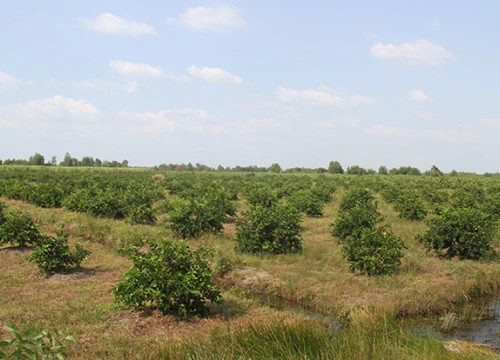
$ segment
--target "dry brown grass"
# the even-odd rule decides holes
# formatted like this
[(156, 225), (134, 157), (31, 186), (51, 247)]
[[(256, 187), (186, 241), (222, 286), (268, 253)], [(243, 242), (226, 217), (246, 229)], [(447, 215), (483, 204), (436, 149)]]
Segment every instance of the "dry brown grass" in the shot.
[[(63, 209), (42, 209), (17, 201), (6, 201), (9, 207), (23, 210), (31, 214), (44, 232), (54, 234), (61, 225), (70, 235), (70, 244), (79, 241), (93, 253), (83, 264), (83, 269), (68, 275), (56, 275), (46, 279), (39, 275), (35, 265), (22, 261), (30, 250), (0, 248), (0, 324), (11, 321), (17, 323), (23, 318), (34, 321), (40, 326), (72, 331), (78, 340), (72, 351), (81, 359), (130, 357), (133, 349), (152, 350), (164, 341), (173, 341), (195, 334), (205, 334), (216, 328), (227, 326), (243, 326), (260, 321), (264, 323), (277, 316), (300, 316), (279, 312), (261, 304), (288, 304), (335, 315), (339, 313), (345, 314), (364, 306), (375, 307), (395, 316), (407, 316), (456, 313), (460, 315), (460, 307), (485, 294), (491, 294), (500, 287), (500, 264), (465, 261), (443, 261), (428, 255), (413, 237), (426, 228), (424, 224), (399, 219), (387, 204), (380, 201), (380, 208), (394, 232), (404, 239), (408, 247), (401, 267), (394, 276), (370, 277), (350, 273), (339, 244), (331, 236), (329, 227), (336, 215), (341, 193), (336, 193), (333, 202), (326, 207), (323, 218), (303, 218), (303, 252), (299, 254), (271, 256), (244, 255), (236, 252), (234, 247), (235, 223), (228, 223), (220, 235), (207, 235), (200, 239), (188, 241), (193, 246), (206, 245), (215, 246), (233, 265), (233, 270), (221, 282), (226, 288), (224, 294), (225, 304), (214, 306), (212, 317), (181, 322), (173, 317), (127, 311), (116, 305), (111, 290), (131, 264), (129, 260), (117, 254), (116, 248), (124, 244), (140, 243), (143, 235), (155, 238), (171, 236), (171, 232), (162, 226), (132, 226), (122, 221), (96, 219), (84, 214), (71, 213)], [(5, 334), (0, 329), (0, 339)]]

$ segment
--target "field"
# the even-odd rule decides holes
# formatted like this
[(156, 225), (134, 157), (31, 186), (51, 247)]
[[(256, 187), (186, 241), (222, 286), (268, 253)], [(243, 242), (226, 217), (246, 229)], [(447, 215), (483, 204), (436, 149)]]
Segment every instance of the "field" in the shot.
[[(92, 253), (79, 268), (64, 274), (41, 275), (35, 264), (25, 260), (35, 247), (0, 246), (0, 325), (11, 322), (21, 326), (21, 319), (37, 326), (72, 333), (77, 342), (70, 345), (70, 358), (89, 359), (391, 359), (497, 359), (499, 355), (488, 347), (461, 342), (450, 344), (440, 338), (439, 331), (446, 332), (462, 322), (476, 321), (488, 316), (485, 305), (498, 295), (500, 286), (500, 262), (490, 253), (480, 259), (439, 258), (436, 251), (427, 251), (419, 236), (427, 231), (431, 220), (451, 209), (473, 209), (495, 223), (500, 213), (500, 178), (480, 176), (363, 176), (171, 172), (157, 173), (147, 169), (118, 169), (111, 171), (57, 171), (45, 168), (0, 166), (0, 200), (8, 206), (4, 213), (19, 210), (33, 218), (41, 233), (55, 237), (61, 227), (72, 245), (80, 243)], [(123, 275), (134, 263), (118, 249), (133, 245), (144, 249), (145, 239), (179, 241), (183, 236), (193, 250), (206, 245), (217, 250), (210, 257), (215, 282), (222, 292), (222, 302), (209, 304), (210, 313), (207, 317), (189, 316), (185, 320), (174, 314), (165, 314), (154, 308), (131, 309), (116, 301), (111, 289), (123, 280)], [(388, 275), (368, 275), (362, 268), (352, 269), (343, 249), (346, 245), (332, 235), (333, 225), (341, 216), (341, 204), (346, 195), (354, 188), (368, 189), (382, 218), (377, 227), (383, 224), (404, 242), (401, 261)], [(269, 201), (296, 209), (300, 214), (301, 248), (275, 253), (241, 251), (235, 240), (240, 224), (256, 207)], [(500, 241), (495, 231), (490, 241), (491, 249), (500, 253)], [(201, 219), (218, 209), (225, 209), (223, 215), (217, 214), (200, 224)], [(0, 340), (9, 336), (1, 329)]]

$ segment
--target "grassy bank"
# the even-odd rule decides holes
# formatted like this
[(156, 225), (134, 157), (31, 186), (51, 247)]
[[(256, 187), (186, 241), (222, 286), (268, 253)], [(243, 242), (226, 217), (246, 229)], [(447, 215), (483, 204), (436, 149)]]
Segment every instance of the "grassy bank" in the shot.
[[(414, 238), (427, 227), (424, 223), (401, 220), (388, 204), (379, 197), (379, 208), (394, 232), (405, 240), (407, 247), (402, 265), (393, 276), (371, 277), (350, 273), (339, 244), (330, 236), (330, 225), (337, 214), (337, 207), (343, 192), (338, 190), (320, 218), (303, 217), (303, 253), (288, 255), (246, 255), (235, 251), (235, 222), (226, 223), (223, 232), (189, 241), (192, 246), (211, 245), (219, 250), (218, 261), (224, 262), (228, 271), (216, 279), (223, 288), (224, 303), (212, 307), (212, 315), (205, 319), (191, 319), (183, 323), (175, 317), (129, 311), (116, 304), (110, 288), (119, 282), (132, 263), (116, 251), (121, 245), (141, 244), (143, 237), (159, 238), (172, 236), (171, 231), (164, 226), (131, 225), (124, 221), (102, 219), (61, 209), (43, 209), (20, 201), (1, 199), (12, 209), (20, 209), (30, 214), (40, 226), (42, 232), (53, 234), (62, 226), (70, 236), (70, 243), (80, 242), (93, 253), (80, 270), (67, 275), (56, 275), (46, 278), (39, 275), (35, 265), (23, 260), (32, 250), (6, 247), (0, 248), (0, 324), (11, 322), (18, 323), (22, 317), (42, 327), (71, 331), (78, 340), (71, 350), (74, 357), (81, 359), (109, 358), (206, 359), (423, 359), (491, 359), (499, 357), (487, 349), (462, 345), (460, 354), (447, 350), (442, 342), (405, 326), (404, 319), (425, 316), (448, 319), (448, 314), (456, 314), (457, 321), (470, 321), (481, 317), (483, 309), (476, 306), (475, 300), (496, 293), (500, 287), (500, 264), (468, 261), (440, 260), (428, 254)], [(279, 310), (286, 307), (306, 309), (335, 317), (345, 324), (343, 331), (336, 334), (324, 321), (312, 321), (302, 315)], [(239, 201), (240, 210), (246, 207), (245, 201)], [(492, 245), (500, 251), (499, 241)], [(7, 335), (2, 328), (0, 338)]]

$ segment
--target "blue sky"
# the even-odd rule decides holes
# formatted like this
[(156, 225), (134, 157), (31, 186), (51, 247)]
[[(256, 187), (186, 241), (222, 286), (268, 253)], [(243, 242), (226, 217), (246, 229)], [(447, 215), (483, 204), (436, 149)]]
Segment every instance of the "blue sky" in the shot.
[(339, 160), (343, 166), (358, 165), (368, 168), (414, 166), (426, 171), (434, 164), (445, 171), (497, 172), (500, 166), (498, 135), (500, 131), (499, 85), (500, 41), (499, 2), (487, 1), (476, 3), (461, 1), (234, 1), (230, 2), (182, 1), (35, 1), (2, 2), (0, 16), (0, 158), (27, 158), (35, 152), (61, 160), (67, 151), (74, 157), (92, 156), (110, 160), (129, 160), (131, 166), (197, 162), (213, 166), (257, 165), (264, 166), (277, 162), (283, 167), (327, 167), (330, 160)]

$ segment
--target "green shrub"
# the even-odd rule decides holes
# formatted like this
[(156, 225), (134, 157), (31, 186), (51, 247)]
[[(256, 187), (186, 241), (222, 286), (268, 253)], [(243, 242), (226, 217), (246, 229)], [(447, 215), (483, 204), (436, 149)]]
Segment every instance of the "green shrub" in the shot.
[(17, 211), (12, 211), (7, 214), (2, 225), (0, 225), (0, 244), (4, 244), (8, 243), (13, 246), (25, 246), (29, 244), (36, 244), (40, 238), (40, 234), (37, 226), (28, 214)]
[(125, 205), (121, 192), (113, 188), (101, 189), (96, 185), (91, 187), (79, 189), (74, 193), (65, 198), (63, 205), (69, 210), (73, 211), (84, 212), (96, 217), (107, 218), (122, 219), (126, 217), (126, 209), (131, 204)]
[(271, 207), (278, 202), (278, 198), (269, 187), (257, 187), (252, 189), (247, 192), (247, 199), (248, 203), (252, 206), (260, 205), (266, 207)]
[(198, 201), (195, 199), (191, 199), (187, 201), (179, 201), (173, 202), (174, 207), (169, 213), (169, 226), (176, 236), (183, 238), (196, 237), (200, 236), (203, 232), (210, 232), (215, 233), (220, 232), (223, 228), (223, 223), (226, 219), (226, 215), (223, 209), (215, 208), (210, 204)]
[(496, 233), (497, 223), (489, 214), (486, 214), (475, 208), (449, 208), (444, 210), (429, 221), (429, 229), (423, 234), (419, 238), (429, 251), (434, 250), (440, 258), (448, 258), (458, 257), (460, 259), (468, 259), (477, 260), (493, 256), (494, 251), (490, 245)]
[(212, 212), (217, 211), (217, 212), (222, 211), (229, 216), (236, 216), (236, 207), (235, 203), (231, 199), (231, 194), (225, 190), (220, 188), (213, 188), (203, 194), (201, 197), (206, 204), (206, 205)]
[(456, 208), (479, 208), (481, 203), (484, 201), (485, 197), (484, 192), (479, 187), (477, 188), (468, 186), (466, 187), (459, 188), (454, 191), (450, 197), (451, 205)]
[(352, 186), (349, 190), (343, 197), (340, 204), (339, 211), (341, 212), (345, 212), (356, 207), (358, 205), (366, 205), (370, 206), (376, 201), (372, 193), (369, 189), (359, 186)]
[(236, 237), (237, 247), (240, 251), (250, 253), (256, 253), (265, 252), (277, 254), (302, 250), (302, 241), (300, 225), (301, 219), (300, 213), (292, 206), (276, 203), (272, 207), (268, 207), (260, 205), (253, 206), (249, 211), (243, 213), (243, 220), (236, 221)]
[(421, 198), (416, 195), (412, 194), (403, 194), (395, 201), (394, 208), (395, 211), (399, 212), (399, 217), (405, 219), (414, 221), (423, 220), (426, 216), (428, 212)]
[(402, 191), (401, 187), (395, 184), (389, 183), (384, 189), (380, 191), (380, 193), (384, 200), (389, 203), (393, 203), (396, 202), (401, 195)]
[(377, 208), (377, 204), (373, 202), (369, 204), (358, 204), (346, 211), (339, 212), (338, 217), (331, 226), (332, 228), (331, 235), (340, 239), (341, 243), (351, 237), (359, 237), (364, 228), (372, 229), (383, 219)]
[[(6, 216), (4, 212), (4, 209), (7, 209), (7, 205), (3, 202), (0, 202), (0, 227), (6, 220)], [(1, 239), (0, 242), (1, 244)]]
[(54, 181), (39, 184), (33, 188), (29, 196), (28, 201), (33, 204), (40, 207), (45, 208), (60, 208), (64, 199), (67, 195), (67, 191), (58, 182)]
[(444, 205), (448, 204), (450, 197), (447, 191), (443, 190), (438, 190), (430, 186), (425, 186), (420, 192), (421, 197), (433, 208), (437, 208)]
[(61, 360), (67, 358), (68, 341), (74, 342), (75, 340), (71, 335), (65, 335), (60, 331), (54, 329), (53, 334), (46, 330), (36, 327), (31, 327), (21, 330), (14, 324), (9, 323), (4, 326), (6, 330), (10, 335), (12, 339), (0, 341), (0, 359), (57, 359)]
[(137, 309), (151, 308), (158, 309), (165, 313), (176, 314), (183, 318), (189, 315), (198, 315), (203, 316), (209, 313), (206, 301), (219, 302), (220, 298), (220, 292), (212, 281), (213, 272), (207, 259), (212, 253), (213, 249), (201, 247), (193, 252), (184, 241), (165, 240), (159, 243), (149, 239), (145, 239), (145, 243), (149, 245), (149, 251), (143, 252), (137, 247), (130, 247), (124, 250), (135, 265), (125, 273), (125, 279), (112, 289), (117, 301), (121, 302), (130, 307)]
[(381, 275), (392, 274), (401, 263), (401, 259), (403, 256), (402, 250), (404, 247), (402, 240), (384, 227), (380, 228), (364, 228), (361, 232), (359, 236), (354, 236), (349, 238), (343, 247), (343, 251), (350, 264), (349, 268), (353, 272), (360, 271), (369, 275)]
[(132, 224), (147, 224), (151, 225), (156, 223), (156, 218), (153, 209), (149, 206), (145, 204), (141, 204), (132, 208), (129, 212), (128, 222)]
[(288, 200), (290, 204), (294, 206), (298, 211), (304, 213), (309, 216), (314, 217), (319, 217), (323, 215), (324, 202), (314, 195), (311, 190), (301, 190), (292, 194)]
[(35, 250), (32, 254), (28, 256), (28, 260), (36, 263), (41, 273), (47, 275), (53, 272), (66, 274), (74, 267), (78, 268), (83, 260), (84, 260), (91, 254), (89, 250), (84, 250), (80, 243), (75, 245), (75, 251), (71, 252), (68, 243), (68, 236), (60, 230), (57, 237), (41, 236), (38, 242)]
[(11, 181), (7, 181), (4, 185), (3, 194), (1, 194), (9, 199), (28, 201), (31, 194), (33, 190), (33, 186), (29, 185), (26, 181), (16, 180)]
[(226, 220), (228, 215), (235, 215), (236, 209), (235, 205), (229, 198), (228, 194), (223, 189), (212, 189), (204, 194), (197, 198), (191, 198), (187, 200), (182, 200), (172, 201), (169, 205), (169, 226), (176, 235), (183, 238), (196, 237), (205, 232), (219, 233), (223, 228), (223, 224)]
[(483, 207), (484, 211), (493, 216), (497, 218), (500, 218), (500, 194), (498, 193), (494, 193), (496, 194), (491, 195), (485, 202)]
[(369, 189), (357, 186), (353, 186), (349, 190), (342, 198), (337, 218), (331, 226), (332, 228), (331, 235), (338, 238), (342, 242), (346, 241), (349, 237), (359, 237), (364, 228), (375, 228), (376, 224), (384, 219), (378, 211), (377, 204), (373, 195)]

